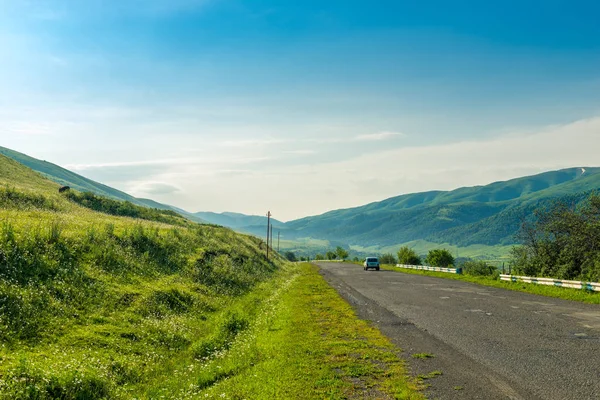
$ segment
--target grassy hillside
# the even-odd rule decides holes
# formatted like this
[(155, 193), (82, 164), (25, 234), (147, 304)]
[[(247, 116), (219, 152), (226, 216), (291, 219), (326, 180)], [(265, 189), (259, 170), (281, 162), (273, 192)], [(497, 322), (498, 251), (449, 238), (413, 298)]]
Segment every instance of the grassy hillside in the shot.
[(194, 224), (171, 211), (152, 209), (80, 192), (58, 194), (58, 184), (0, 154), (0, 399), (104, 399), (289, 398), (350, 398), (359, 395), (366, 384), (382, 397), (423, 398), (408, 379), (397, 348), (364, 321), (359, 321), (347, 305), (311, 266), (286, 263), (276, 254), (266, 261), (263, 241), (218, 226)]
[(286, 238), (310, 237), (320, 239), (343, 241), (351, 245), (382, 247), (417, 240), (465, 246), (480, 244), (492, 246), (512, 244), (522, 218), (530, 216), (533, 210), (560, 198), (576, 202), (586, 197), (589, 192), (600, 189), (600, 168), (572, 168), (488, 185), (483, 187), (463, 188), (448, 192), (428, 192), (400, 196), (360, 207), (332, 211), (319, 216), (309, 217), (286, 223)]
[(11, 159), (0, 157), (0, 259), (0, 398), (28, 398), (106, 398), (157, 397), (165, 385), (177, 385), (159, 377), (177, 376), (176, 370), (198, 358), (210, 357), (226, 349), (239, 333), (243, 331), (261, 304), (255, 293), (258, 287), (266, 284), (282, 265), (279, 257), (267, 263), (258, 239), (218, 227), (189, 224), (184, 226), (110, 215), (83, 207), (57, 192), (59, 186)]
[(68, 186), (82, 192), (90, 192), (102, 196), (118, 200), (127, 201), (141, 206), (175, 211), (194, 222), (206, 222), (193, 214), (169, 205), (162, 204), (152, 200), (136, 198), (126, 193), (84, 177), (51, 163), (33, 158), (26, 155), (4, 147), (0, 147), (0, 154), (12, 159), (27, 167), (62, 186)]

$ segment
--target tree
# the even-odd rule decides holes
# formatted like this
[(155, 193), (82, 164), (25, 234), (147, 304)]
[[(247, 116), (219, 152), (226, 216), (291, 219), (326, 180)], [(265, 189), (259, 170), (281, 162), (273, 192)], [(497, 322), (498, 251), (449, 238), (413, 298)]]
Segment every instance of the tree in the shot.
[(284, 257), (289, 261), (293, 262), (297, 261), (297, 258), (294, 252), (290, 251), (286, 251), (284, 254)]
[(515, 274), (531, 276), (543, 276), (570, 280), (599, 281), (600, 275), (600, 195), (593, 193), (585, 200), (579, 203), (575, 197), (572, 202), (564, 201), (557, 201), (548, 207), (537, 209), (531, 219), (522, 222), (521, 230), (518, 237), (523, 245), (513, 249), (511, 265)]
[(328, 260), (335, 260), (337, 256), (337, 254), (336, 253), (332, 251), (328, 251), (326, 254), (327, 261)]
[(336, 251), (336, 253), (337, 257), (343, 261), (348, 257), (348, 253), (346, 250), (339, 246), (337, 246)]
[(421, 260), (417, 253), (412, 249), (408, 247), (404, 246), (405, 247), (401, 247), (397, 254), (398, 256), (398, 263), (405, 265), (421, 265)]
[(425, 261), (432, 266), (445, 268), (450, 266), (454, 264), (454, 258), (448, 250), (444, 249), (434, 249), (429, 252)]
[(324, 260), (324, 256), (321, 254), (316, 254), (315, 256), (315, 260)]
[(397, 263), (394, 255), (390, 253), (386, 253), (388, 254), (383, 254), (379, 259), (380, 263), (383, 264), (389, 264), (394, 265)]

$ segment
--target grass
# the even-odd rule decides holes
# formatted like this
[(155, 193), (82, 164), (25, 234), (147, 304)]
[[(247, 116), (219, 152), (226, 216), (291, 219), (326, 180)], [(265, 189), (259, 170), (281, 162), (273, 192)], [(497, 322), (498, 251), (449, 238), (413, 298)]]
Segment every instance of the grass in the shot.
[(417, 376), (417, 379), (420, 380), (426, 380), (435, 378), (435, 377), (443, 375), (444, 374), (440, 371), (436, 371), (433, 371), (427, 374), (422, 374)]
[(225, 357), (216, 359), (208, 365), (202, 382), (218, 382), (205, 392), (196, 392), (199, 397), (207, 394), (211, 397), (267, 399), (318, 399), (377, 398), (422, 399), (423, 395), (417, 391), (417, 384), (407, 378), (404, 364), (397, 354), (398, 350), (376, 329), (364, 321), (358, 319), (349, 305), (324, 280), (318, 273), (316, 267), (309, 264), (299, 264), (296, 271), (278, 284), (280, 289), (265, 305), (256, 322), (241, 342)]
[(58, 185), (0, 155), (0, 399), (93, 399), (280, 398), (423, 398), (416, 390), (418, 384), (409, 380), (395, 348), (377, 330), (355, 316), (351, 309), (309, 264), (290, 264), (274, 254), (269, 262), (264, 256), (264, 243), (258, 239), (236, 233), (228, 229), (171, 220), (161, 222), (106, 214), (88, 209), (58, 194)]
[(428, 353), (416, 353), (411, 355), (413, 357), (411, 358), (420, 359), (427, 359), (436, 357), (432, 354)]
[(556, 298), (575, 301), (592, 304), (600, 304), (600, 292), (594, 292), (583, 290), (558, 287), (524, 283), (503, 281), (490, 277), (461, 275), (430, 271), (403, 269), (390, 265), (382, 265), (381, 269), (402, 273), (430, 276), (447, 279), (464, 281), (486, 286), (494, 287)]

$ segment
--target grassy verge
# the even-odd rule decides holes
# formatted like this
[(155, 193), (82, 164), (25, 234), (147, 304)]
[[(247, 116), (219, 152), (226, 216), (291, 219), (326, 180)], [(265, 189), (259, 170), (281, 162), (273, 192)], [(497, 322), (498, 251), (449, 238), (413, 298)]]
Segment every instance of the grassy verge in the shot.
[(600, 304), (600, 292), (593, 292), (582, 290), (517, 282), (509, 282), (487, 277), (460, 275), (439, 272), (405, 269), (400, 268), (390, 265), (384, 265), (380, 268), (387, 270), (402, 273), (430, 276), (453, 280), (465, 281), (482, 285), (517, 291), (550, 297), (576, 301), (592, 304)]
[[(255, 323), (227, 355), (213, 360), (202, 368), (202, 373), (195, 396), (202, 397), (269, 399), (320, 399), (375, 398), (420, 399), (425, 398), (417, 390), (417, 384), (407, 377), (403, 362), (397, 356), (397, 349), (377, 330), (364, 321), (358, 319), (351, 308), (322, 278), (311, 264), (300, 264), (294, 273), (278, 283), (279, 289), (265, 304)], [(208, 382), (216, 383), (202, 391)]]

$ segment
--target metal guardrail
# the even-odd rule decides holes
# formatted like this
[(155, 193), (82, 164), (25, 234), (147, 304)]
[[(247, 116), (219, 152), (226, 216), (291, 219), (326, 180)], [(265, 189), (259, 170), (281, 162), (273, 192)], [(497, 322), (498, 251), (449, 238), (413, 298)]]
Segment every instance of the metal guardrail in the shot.
[(457, 274), (462, 274), (462, 269), (460, 268), (447, 268), (439, 267), (423, 266), (409, 265), (397, 264), (396, 267), (401, 268), (413, 269), (418, 270), (424, 270), (428, 271), (443, 272)]
[(577, 281), (561, 280), (550, 278), (529, 277), (525, 276), (521, 276), (505, 275), (500, 275), (501, 280), (506, 281), (532, 283), (544, 285), (580, 289), (594, 291), (600, 291), (600, 283)]

